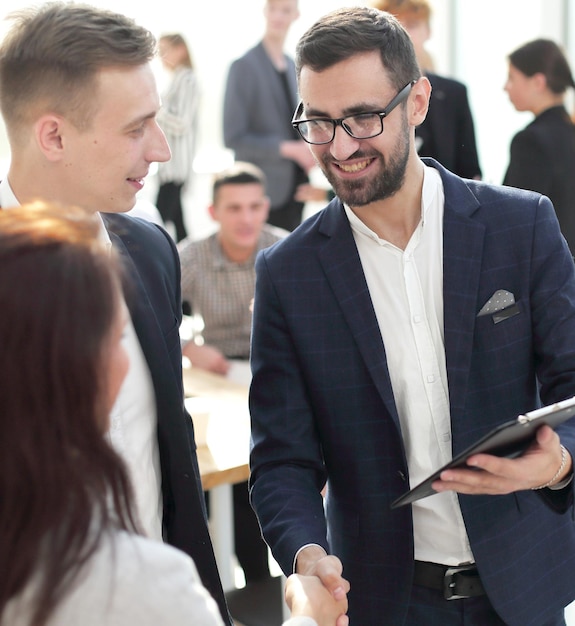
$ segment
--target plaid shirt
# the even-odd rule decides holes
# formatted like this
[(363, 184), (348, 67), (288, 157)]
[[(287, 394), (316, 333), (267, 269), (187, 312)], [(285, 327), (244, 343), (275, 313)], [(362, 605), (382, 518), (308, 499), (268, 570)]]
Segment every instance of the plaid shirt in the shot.
[(194, 241), (188, 238), (180, 242), (178, 246), (182, 269), (182, 299), (190, 304), (193, 313), (201, 316), (204, 323), (203, 338), (206, 344), (215, 346), (228, 358), (249, 359), (251, 327), (250, 303), (254, 296), (255, 284), (255, 273), (254, 266), (257, 253), (287, 235), (287, 231), (265, 224), (256, 249), (251, 259), (244, 263), (236, 263), (228, 260), (222, 249), (215, 233), (205, 239)]

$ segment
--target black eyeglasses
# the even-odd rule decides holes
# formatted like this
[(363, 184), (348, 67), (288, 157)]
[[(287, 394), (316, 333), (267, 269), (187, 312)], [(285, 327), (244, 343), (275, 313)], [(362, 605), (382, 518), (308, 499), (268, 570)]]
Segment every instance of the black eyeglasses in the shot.
[(383, 133), (383, 118), (390, 114), (393, 109), (406, 100), (416, 80), (406, 84), (382, 111), (364, 112), (336, 119), (330, 118), (297, 119), (303, 112), (303, 102), (300, 102), (292, 120), (292, 126), (296, 129), (303, 140), (312, 145), (319, 145), (331, 143), (335, 136), (336, 127), (341, 126), (347, 134), (356, 139), (368, 139)]

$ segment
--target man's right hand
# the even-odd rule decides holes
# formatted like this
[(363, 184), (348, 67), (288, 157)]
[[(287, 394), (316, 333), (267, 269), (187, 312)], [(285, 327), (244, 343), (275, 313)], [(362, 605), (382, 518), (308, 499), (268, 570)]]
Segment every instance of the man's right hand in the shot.
[[(297, 556), (296, 567), (296, 573), (308, 576), (317, 576), (325, 587), (329, 590), (335, 600), (339, 601), (345, 599), (350, 588), (350, 583), (342, 576), (343, 566), (339, 558), (333, 555), (327, 555), (323, 548), (314, 545), (305, 547)], [(337, 621), (338, 626), (345, 623)]]
[(341, 600), (335, 600), (317, 576), (304, 576), (300, 574), (293, 574), (287, 578), (285, 590), (286, 601), (293, 617), (300, 616), (308, 616), (313, 618), (319, 626), (348, 626), (349, 620), (346, 614), (348, 606), (346, 596)]

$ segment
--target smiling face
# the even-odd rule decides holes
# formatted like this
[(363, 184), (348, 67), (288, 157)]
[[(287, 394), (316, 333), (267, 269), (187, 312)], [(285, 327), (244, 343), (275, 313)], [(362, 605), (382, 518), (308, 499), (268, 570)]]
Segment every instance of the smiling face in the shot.
[[(334, 140), (330, 144), (309, 146), (321, 169), (341, 200), (351, 206), (361, 206), (391, 197), (401, 189), (412, 147), (411, 132), (404, 104), (397, 107), (384, 120), (384, 133), (370, 139), (357, 140), (348, 135), (341, 127), (337, 127)], [(337, 118), (365, 111), (381, 111), (396, 96), (397, 90), (391, 85), (378, 51), (356, 55), (336, 64), (321, 72), (315, 72), (305, 65), (300, 73), (300, 92), (304, 107), (303, 118), (324, 117)]]
[(60, 201), (83, 206), (92, 211), (123, 212), (130, 210), (136, 202), (136, 193), (142, 188), (151, 163), (166, 161), (171, 157), (166, 139), (155, 119), (160, 103), (156, 83), (149, 63), (138, 67), (104, 69), (97, 75), (98, 87), (96, 94), (95, 111), (88, 128), (80, 129), (63, 120), (61, 165), (59, 172)]

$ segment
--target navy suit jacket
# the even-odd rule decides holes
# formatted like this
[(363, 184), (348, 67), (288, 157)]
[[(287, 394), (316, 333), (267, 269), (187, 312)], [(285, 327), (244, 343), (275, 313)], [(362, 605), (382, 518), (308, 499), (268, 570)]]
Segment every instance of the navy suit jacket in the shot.
[(278, 208), (291, 200), (297, 183), (301, 182), (302, 172), (295, 162), (280, 156), (279, 147), (282, 141), (300, 139), (290, 123), (297, 104), (297, 89), (295, 65), (293, 59), (286, 55), (287, 70), (286, 75), (288, 89), (283, 85), (279, 74), (265, 50), (264, 45), (260, 43), (231, 64), (226, 83), (223, 107), (223, 134), (226, 147), (234, 151), (236, 160), (247, 161), (260, 167), (266, 175), (266, 189), (271, 201), (271, 209)]
[[(352, 624), (403, 624), (414, 572), (411, 506), (391, 510), (390, 503), (408, 488), (408, 470), (384, 347), (353, 235), (340, 200), (336, 198), (321, 212), (308, 219), (287, 238), (259, 254), (256, 264), (257, 277), (253, 325), (250, 403), (252, 416), (251, 497), (265, 536), (283, 570), (291, 573), (296, 550), (314, 542), (340, 557), (351, 585), (349, 614)], [(540, 405), (540, 399), (546, 404), (575, 395), (575, 268), (549, 200), (537, 194), (460, 179), (429, 159), (441, 173), (445, 195), (443, 260), (444, 329), (454, 455), (496, 426)], [(502, 496), (459, 496), (463, 517), (482, 581), (496, 610), (510, 626), (539, 626), (575, 598), (575, 528), (572, 486), (560, 491), (524, 491)], [(498, 288), (513, 292), (521, 313), (498, 324), (476, 314)], [(575, 419), (557, 428), (563, 443), (575, 457)], [(325, 503), (319, 492), (328, 478)]]
[(225, 624), (230, 622), (206, 522), (205, 505), (198, 466), (192, 420), (185, 410), (182, 375), (182, 362), (179, 331), (182, 313), (181, 304), (179, 259), (174, 242), (166, 232), (156, 225), (140, 219), (118, 214), (102, 214), (114, 248), (121, 254), (127, 269), (128, 279), (126, 299), (133, 323), (152, 376), (157, 407), (159, 450), (162, 478), (164, 538), (166, 542), (186, 552), (194, 561), (203, 583), (217, 602)]
[(432, 88), (428, 112), (425, 120), (416, 130), (416, 135), (421, 143), (418, 152), (422, 157), (432, 157), (453, 173), (465, 178), (481, 178), (481, 171), (477, 151), (474, 124), (468, 99), (466, 86), (462, 83), (453, 79), (430, 73), (426, 75), (431, 84)]
[(503, 184), (539, 192), (550, 198), (557, 214), (561, 229), (573, 253), (575, 252), (575, 128), (564, 106), (556, 106), (542, 112), (526, 127), (515, 135), (510, 145), (510, 160)]

